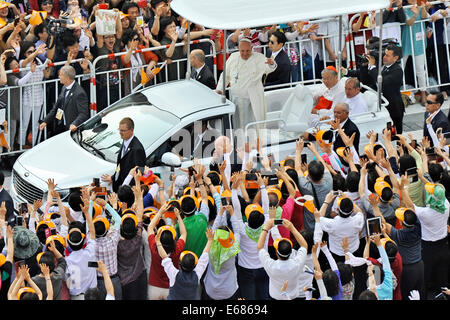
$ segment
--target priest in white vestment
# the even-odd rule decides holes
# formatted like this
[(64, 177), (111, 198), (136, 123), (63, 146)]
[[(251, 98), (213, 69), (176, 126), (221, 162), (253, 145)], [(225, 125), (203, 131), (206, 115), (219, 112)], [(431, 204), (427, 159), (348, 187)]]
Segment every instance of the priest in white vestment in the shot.
[(318, 125), (319, 121), (331, 118), (333, 115), (334, 106), (342, 102), (346, 99), (345, 89), (346, 77), (338, 78), (338, 74), (334, 66), (328, 66), (321, 72), (322, 82), (319, 86), (312, 86), (311, 92), (313, 97), (313, 102), (314, 106), (311, 112), (311, 115), (308, 123), (310, 127), (314, 127)]
[(346, 103), (349, 105), (349, 117), (355, 116), (355, 115), (363, 113), (368, 112), (368, 106), (362, 95), (360, 91), (360, 81), (356, 78), (348, 78), (345, 84), (345, 91), (346, 97), (344, 101)]
[[(264, 96), (264, 89), (262, 81), (263, 75), (274, 71), (277, 66), (274, 60), (270, 58), (266, 58), (263, 54), (256, 52), (252, 52), (251, 42), (248, 39), (244, 38), (239, 41), (239, 52), (235, 52), (230, 55), (226, 62), (226, 82), (230, 87), (230, 99), (236, 106), (233, 124), (235, 129), (240, 128), (244, 129), (246, 124), (256, 121), (261, 121), (266, 120), (266, 106)], [(224, 91), (223, 84), (223, 72), (219, 79), (216, 91), (221, 94)], [(260, 124), (257, 128), (263, 128)]]

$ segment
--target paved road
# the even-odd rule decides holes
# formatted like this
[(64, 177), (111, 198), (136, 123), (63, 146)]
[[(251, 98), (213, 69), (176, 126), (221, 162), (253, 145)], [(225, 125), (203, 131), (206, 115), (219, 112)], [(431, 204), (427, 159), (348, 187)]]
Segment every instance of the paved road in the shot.
[[(406, 112), (404, 119), (404, 133), (411, 133), (416, 140), (420, 141), (423, 136), (422, 131), (423, 133), (423, 128), (425, 107), (424, 107), (419, 104), (415, 104), (407, 107)], [(6, 190), (9, 190), (10, 184), (11, 174), (11, 170), (2, 170), (5, 176), (5, 181), (4, 186)], [(450, 106), (450, 100), (445, 102), (443, 106), (442, 105), (442, 109), (446, 115), (447, 114)]]

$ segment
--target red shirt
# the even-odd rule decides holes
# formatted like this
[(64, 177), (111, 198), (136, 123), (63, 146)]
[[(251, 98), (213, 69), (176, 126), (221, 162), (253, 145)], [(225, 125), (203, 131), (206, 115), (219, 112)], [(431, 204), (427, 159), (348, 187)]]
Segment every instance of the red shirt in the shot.
[[(161, 288), (169, 288), (169, 280), (161, 264), (162, 260), (157, 250), (155, 238), (155, 234), (151, 234), (148, 238), (151, 255), (151, 262), (149, 278), (149, 285)], [(168, 256), (171, 258), (175, 268), (179, 269), (179, 257), (185, 246), (185, 241), (181, 239), (177, 240), (175, 251)]]
[[(393, 273), (397, 279), (397, 285), (394, 291), (393, 292), (393, 300), (402, 300), (401, 287), (402, 266), (402, 260), (401, 256), (398, 251), (394, 261), (391, 262), (390, 265)], [(371, 258), (368, 259), (375, 265), (381, 266), (381, 263), (378, 262), (378, 260)]]
[[(298, 205), (294, 200), (294, 209), (291, 217), (291, 221), (294, 226), (299, 232), (303, 230), (304, 229), (303, 220), (303, 206)], [(303, 195), (298, 191), (296, 191), (295, 198), (301, 197)], [(290, 235), (291, 241), (296, 241), (294, 235), (291, 233)]]
[[(365, 44), (356, 44), (355, 40), (359, 43), (363, 38), (365, 33), (365, 39), (366, 41), (370, 38), (372, 37), (372, 30), (367, 30), (367, 28), (363, 25), (365, 20), (368, 15), (367, 13), (361, 13), (363, 16), (363, 21), (361, 25), (360, 29), (365, 29), (362, 31), (360, 31), (356, 33), (352, 32), (352, 38), (354, 42), (355, 54), (356, 55), (360, 55), (365, 53)], [(358, 20), (358, 18), (353, 19), (353, 25), (354, 23), (355, 25)], [(350, 14), (348, 19), (352, 19), (350, 18), (355, 14)]]
[[(284, 205), (279, 204), (282, 208), (281, 220), (282, 219), (286, 219), (290, 221), (291, 221), (291, 218), (294, 211), (294, 205), (295, 203), (293, 199), (289, 197), (284, 204)], [(283, 226), (278, 226), (279, 232), (282, 238), (290, 238), (290, 231), (288, 230)], [(273, 241), (272, 236), (269, 236), (268, 246), (273, 246)]]
[[(51, 15), (52, 16), (57, 19), (59, 18), (59, 12), (60, 14), (59, 5), (59, 0), (57, 0), (52, 2), (53, 4)], [(30, 0), (29, 3), (30, 3), (30, 7), (31, 9), (36, 11), (40, 11), (38, 0)], [(28, 12), (31, 13), (31, 12), (32, 11)]]
[[(218, 53), (216, 59), (217, 65), (217, 70), (223, 70), (223, 54), (221, 53), (219, 55)], [(222, 30), (219, 34), (220, 38), (221, 49), (223, 50), (224, 44), (224, 34)], [(228, 60), (228, 58), (230, 54), (227, 53), (226, 57)]]

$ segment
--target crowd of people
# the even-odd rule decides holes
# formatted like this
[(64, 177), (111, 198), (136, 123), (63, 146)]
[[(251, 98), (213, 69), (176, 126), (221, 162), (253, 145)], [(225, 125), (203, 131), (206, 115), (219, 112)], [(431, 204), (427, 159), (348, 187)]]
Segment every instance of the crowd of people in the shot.
[[(187, 58), (187, 21), (170, 9), (170, 0), (127, 1), (113, 0), (87, 1), (39, 0), (0, 2), (0, 32), (2, 57), (0, 61), (0, 105), (3, 110), (0, 121), (9, 137), (7, 146), (2, 143), (5, 151), (30, 148), (43, 139), (40, 129), (46, 115), (57, 102), (62, 83), (57, 81), (61, 65), (52, 63), (65, 62), (75, 68), (75, 74), (87, 97), (90, 97), (90, 63), (100, 56), (110, 56), (96, 63), (96, 110), (100, 111), (140, 85), (152, 85), (155, 77), (158, 83), (186, 77), (186, 58), (191, 59), (191, 77), (213, 89), (224, 90), (213, 79), (213, 65), (216, 60), (218, 77), (223, 69), (222, 51), (224, 46), (224, 30), (207, 29), (199, 25), (191, 24), (191, 40), (208, 39), (213, 42), (217, 55), (215, 60), (209, 55), (214, 52), (209, 42), (191, 44), (192, 55)], [(339, 47), (338, 35), (339, 25), (338, 18), (315, 23), (303, 21), (251, 29), (230, 30), (227, 34), (227, 49), (232, 51), (244, 46), (271, 59), (270, 69), (260, 67), (257, 76), (264, 76), (263, 85), (270, 86), (303, 80), (320, 79), (322, 70), (331, 65), (337, 67)], [(398, 58), (405, 73), (405, 83), (419, 89), (427, 86), (427, 76), (444, 84), (449, 82), (446, 48), (449, 44), (446, 34), (447, 1), (432, 5), (423, 1), (418, 7), (416, 0), (391, 0), (390, 6), (384, 11), (383, 20), (385, 25), (384, 36), (402, 44), (403, 54)], [(367, 45), (360, 43), (364, 32), (365, 39), (376, 38), (379, 33), (378, 19), (375, 12), (366, 12), (353, 21), (352, 30), (347, 30), (354, 33), (354, 55), (364, 54)], [(99, 10), (114, 10), (116, 21), (113, 34), (100, 35), (96, 27)], [(253, 94), (233, 89), (233, 81), (229, 81), (235, 97), (247, 99), (241, 105), (252, 103), (254, 118), (258, 120), (264, 117), (263, 103)], [(361, 70), (342, 70), (343, 73), (356, 72), (362, 83), (376, 88), (376, 77), (367, 77), (362, 69), (368, 65), (363, 63)], [(390, 113), (400, 133), (401, 129), (400, 119), (402, 112), (398, 100)], [(348, 43), (343, 41), (342, 58), (344, 67), (348, 59)], [(253, 115), (238, 112), (236, 121), (251, 119)], [(420, 102), (425, 106), (427, 90), (420, 90)], [(139, 52), (134, 50), (163, 46), (165, 49)], [(60, 131), (53, 126), (47, 126), (50, 136)], [(444, 85), (439, 88), (447, 99), (448, 85)], [(349, 15), (343, 19), (343, 29), (346, 34)], [(86, 100), (83, 104), (84, 111), (94, 108)], [(158, 63), (167, 62), (162, 73)], [(263, 90), (252, 83), (251, 90)], [(296, 44), (285, 45), (290, 41), (304, 41)], [(11, 72), (19, 68), (27, 68), (20, 72)], [(375, 66), (375, 62), (367, 67), (371, 70)], [(236, 76), (236, 85), (242, 84)], [(243, 70), (240, 75), (249, 74)], [(43, 86), (43, 80), (50, 80)], [(430, 22), (420, 22), (427, 18)]]
[[(449, 148), (447, 144), (448, 118), (441, 109), (446, 97), (440, 91), (422, 95), (425, 108), (424, 137), (420, 142), (402, 134), (403, 104), (400, 93), (400, 80), (396, 72), (402, 57), (402, 47), (390, 44), (384, 51), (382, 76), (394, 82), (384, 81), (382, 90), (389, 103), (387, 107), (393, 123), (381, 132), (368, 132), (369, 143), (360, 151), (360, 132), (350, 116), (368, 111), (360, 94), (360, 83), (368, 79), (376, 83), (376, 60), (369, 53), (366, 66), (352, 75), (350, 70), (335, 68), (336, 52), (327, 50), (327, 57), (310, 59), (310, 63), (322, 60), (322, 67), (317, 67), (323, 83), (314, 96), (311, 121), (330, 120), (331, 129), (304, 133), (297, 139), (295, 155), (276, 162), (264, 153), (259, 142), (235, 146), (226, 135), (215, 138), (212, 162), (208, 166), (195, 160), (193, 165), (172, 176), (168, 186), (145, 165), (145, 152), (134, 132), (133, 114), (118, 124), (122, 142), (115, 174), (100, 177), (107, 189), (94, 185), (72, 188), (66, 203), (62, 201), (54, 180), (48, 179), (48, 198), (28, 205), (22, 216), (13, 213), (12, 200), (0, 192), (0, 300), (270, 300), (419, 300), (448, 299), (450, 270), (449, 223), (450, 201)], [(88, 60), (104, 54), (127, 52), (122, 56), (105, 59), (100, 71), (148, 65), (145, 70), (131, 69), (122, 77), (111, 72), (97, 83), (98, 102), (115, 101), (141, 83), (142, 77), (166, 76), (155, 72), (156, 62), (176, 60), (186, 56), (185, 46), (174, 45), (187, 39), (185, 21), (170, 10), (170, 1), (132, 2), (110, 1), (109, 8), (123, 13), (117, 16), (116, 35), (94, 36), (95, 13), (104, 2), (45, 1), (28, 3), (31, 9), (47, 11), (47, 22), (27, 27), (25, 4), (3, 4), (0, 14), (5, 23), (0, 33), (6, 41), (0, 63), (0, 79), (4, 85), (15, 86), (57, 76), (65, 87), (45, 118), (33, 118), (43, 106), (45, 92), (41, 85), (29, 87), (32, 93), (23, 90), (22, 95), (35, 98), (37, 89), (41, 100), (28, 103), (20, 121), (31, 121), (31, 133), (56, 122), (55, 132), (77, 129), (82, 111), (60, 112), (71, 98), (80, 110), (89, 111), (88, 100), (89, 81), (75, 82), (75, 76), (90, 73)], [(307, 37), (319, 44), (323, 25), (300, 23), (237, 31), (229, 35), (226, 46), (240, 50), (228, 57), (226, 79), (230, 84), (231, 97), (237, 106), (236, 127), (266, 117), (261, 94), (264, 85), (282, 84), (312, 74), (307, 67), (300, 76), (297, 66), (299, 54), (306, 60), (309, 51), (282, 50), (288, 40)], [(191, 52), (192, 77), (220, 93), (224, 90), (221, 78), (216, 85), (206, 70), (208, 49), (200, 47)], [(215, 41), (218, 49), (223, 46), (223, 32), (192, 25), (191, 38), (205, 37)], [(61, 11), (69, 12), (75, 25), (54, 34), (48, 19), (61, 19)], [(168, 81), (186, 73), (185, 66), (168, 63)], [(69, 62), (60, 68), (38, 68), (47, 59)], [(136, 48), (168, 45), (158, 52), (135, 52)], [(402, 2), (393, 0), (390, 6), (396, 6), (395, 19), (402, 16)], [(270, 55), (265, 56), (254, 47), (269, 43)], [(30, 65), (30, 70), (22, 74), (3, 72)], [(436, 7), (421, 6), (423, 16)], [(302, 161), (304, 153), (313, 153), (314, 159)], [(437, 11), (444, 19), (446, 8)], [(411, 9), (416, 19), (419, 11)], [(340, 78), (340, 71), (350, 76)], [(0, 187), (5, 182), (0, 173)], [(10, 132), (15, 127), (8, 122)]]
[[(214, 158), (208, 166), (195, 159), (193, 165), (172, 176), (170, 185), (165, 185), (158, 175), (140, 164), (145, 158), (142, 146), (134, 133), (134, 123), (129, 117), (119, 123), (126, 151), (118, 159), (118, 175), (101, 177), (108, 187), (97, 187), (96, 183), (71, 190), (66, 204), (62, 202), (53, 179), (48, 180), (48, 198), (28, 205), (22, 216), (13, 214), (10, 201), (2, 196), (0, 211), (1, 250), (0, 267), (2, 273), (1, 298), (10, 300), (33, 299), (79, 300), (100, 299), (133, 300), (264, 300), (321, 299), (344, 300), (413, 300), (446, 299), (450, 292), (447, 288), (450, 271), (449, 254), (449, 177), (447, 168), (450, 163), (445, 137), (427, 125), (435, 147), (427, 137), (415, 145), (404, 136), (385, 129), (382, 133), (368, 132), (369, 141), (360, 157), (354, 144), (355, 134), (348, 136), (336, 120), (331, 130), (314, 133), (316, 141), (307, 143), (303, 138), (297, 139), (295, 156), (273, 164), (257, 144), (246, 143), (243, 149), (235, 150), (227, 136), (221, 136), (214, 140)], [(337, 133), (344, 145), (336, 149), (329, 137)], [(302, 155), (307, 149), (315, 155), (314, 159), (304, 163)]]

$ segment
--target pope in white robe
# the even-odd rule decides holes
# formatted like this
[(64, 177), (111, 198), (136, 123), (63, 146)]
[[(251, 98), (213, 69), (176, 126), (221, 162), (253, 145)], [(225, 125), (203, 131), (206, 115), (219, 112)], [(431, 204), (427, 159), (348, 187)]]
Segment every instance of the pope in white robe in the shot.
[[(274, 71), (277, 66), (274, 60), (270, 58), (266, 58), (263, 54), (256, 52), (252, 52), (251, 42), (244, 37), (239, 44), (239, 52), (235, 52), (231, 54), (226, 62), (226, 76), (225, 81), (230, 87), (230, 97), (232, 102), (236, 105), (236, 109), (234, 117), (234, 127), (244, 129), (246, 124), (256, 121), (261, 121), (266, 120), (266, 107), (262, 79), (263, 75)], [(223, 72), (219, 79), (217, 87), (217, 92), (221, 93), (224, 91), (223, 84)], [(261, 128), (264, 126), (258, 125), (257, 128)]]

